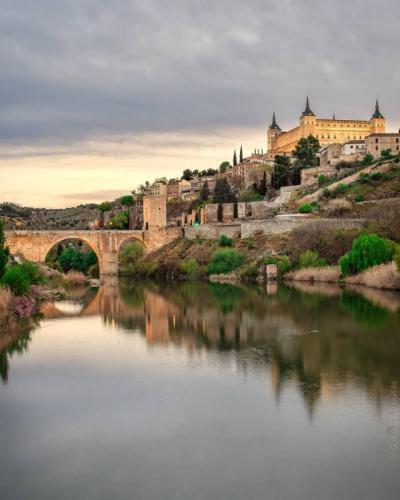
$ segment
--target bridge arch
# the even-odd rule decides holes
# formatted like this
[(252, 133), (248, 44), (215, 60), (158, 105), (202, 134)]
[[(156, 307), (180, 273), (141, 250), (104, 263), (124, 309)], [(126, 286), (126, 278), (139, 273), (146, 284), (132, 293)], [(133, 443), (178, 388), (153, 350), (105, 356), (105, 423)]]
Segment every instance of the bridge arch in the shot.
[(44, 257), (42, 261), (45, 261), (50, 251), (59, 244), (65, 241), (72, 240), (79, 241), (87, 245), (96, 255), (99, 267), (99, 273), (102, 268), (101, 253), (97, 245), (88, 238), (83, 237), (79, 235), (75, 235), (72, 232), (71, 235), (64, 235), (58, 238), (55, 238), (54, 241), (47, 244), (47, 247), (44, 247), (43, 252)]

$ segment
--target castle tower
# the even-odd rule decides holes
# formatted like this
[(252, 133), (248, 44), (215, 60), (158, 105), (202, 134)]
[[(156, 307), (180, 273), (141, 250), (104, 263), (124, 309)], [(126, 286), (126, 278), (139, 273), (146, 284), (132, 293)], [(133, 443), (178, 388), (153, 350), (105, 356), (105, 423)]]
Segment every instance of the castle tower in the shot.
[(304, 138), (310, 135), (316, 136), (316, 125), (317, 119), (315, 115), (312, 110), (311, 111), (308, 95), (306, 101), (306, 106), (304, 111), (300, 117), (300, 136)]
[(276, 116), (274, 111), (273, 115), (272, 122), (267, 132), (267, 151), (273, 151), (276, 149), (277, 143), (277, 138), (281, 133), (281, 129), (277, 123), (276, 120)]
[(377, 98), (375, 107), (375, 111), (370, 120), (371, 132), (372, 133), (385, 133), (385, 119), (381, 112), (380, 111), (378, 99)]

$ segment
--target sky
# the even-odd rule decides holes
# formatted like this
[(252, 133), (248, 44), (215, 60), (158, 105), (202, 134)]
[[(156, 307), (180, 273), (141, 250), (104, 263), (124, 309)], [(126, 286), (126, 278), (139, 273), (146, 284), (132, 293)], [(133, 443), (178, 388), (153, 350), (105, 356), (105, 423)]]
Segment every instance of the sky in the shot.
[(266, 131), (275, 110), (279, 125), (285, 129), (296, 125), (308, 94), (313, 112), (322, 117), (370, 119), (377, 95), (390, 131), (400, 128), (400, 56), (400, 2), (396, 0), (337, 0), (329, 2), (322, 0), (217, 0), (0, 0), (0, 200), (38, 207), (61, 207), (112, 199), (129, 192), (143, 182), (161, 176), (178, 177), (185, 168), (216, 168), (223, 160), (231, 160), (234, 149), (243, 145), (245, 155), (266, 146)]

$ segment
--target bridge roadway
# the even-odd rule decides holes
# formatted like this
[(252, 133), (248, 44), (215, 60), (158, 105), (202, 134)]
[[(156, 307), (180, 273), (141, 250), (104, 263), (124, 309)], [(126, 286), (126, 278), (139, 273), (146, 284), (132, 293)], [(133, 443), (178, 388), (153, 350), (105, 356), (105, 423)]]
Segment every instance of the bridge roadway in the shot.
[(44, 262), (49, 251), (60, 242), (70, 239), (77, 239), (87, 244), (96, 254), (99, 262), (100, 276), (118, 274), (118, 253), (122, 244), (128, 240), (136, 240), (142, 244), (146, 252), (152, 252), (180, 236), (181, 232), (179, 228), (154, 227), (144, 231), (135, 230), (37, 230), (5, 231), (6, 242), (12, 255), (19, 255), (28, 260), (39, 263)]

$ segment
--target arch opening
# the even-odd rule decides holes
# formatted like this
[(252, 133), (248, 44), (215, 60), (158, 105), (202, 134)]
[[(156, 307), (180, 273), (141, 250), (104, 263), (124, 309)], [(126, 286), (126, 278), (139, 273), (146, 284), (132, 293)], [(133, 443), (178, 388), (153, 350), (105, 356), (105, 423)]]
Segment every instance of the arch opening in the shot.
[(127, 276), (134, 273), (135, 266), (138, 261), (145, 255), (146, 250), (145, 245), (143, 241), (135, 237), (128, 237), (122, 241), (119, 245), (118, 250), (118, 274)]
[(101, 261), (97, 249), (88, 241), (82, 238), (72, 236), (62, 238), (52, 243), (45, 255), (45, 263), (50, 267), (65, 274), (73, 271), (81, 273), (92, 278), (100, 278)]

